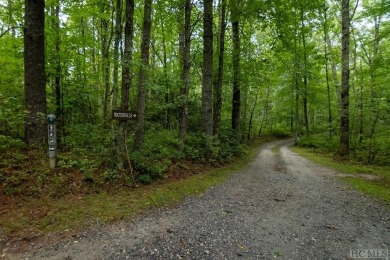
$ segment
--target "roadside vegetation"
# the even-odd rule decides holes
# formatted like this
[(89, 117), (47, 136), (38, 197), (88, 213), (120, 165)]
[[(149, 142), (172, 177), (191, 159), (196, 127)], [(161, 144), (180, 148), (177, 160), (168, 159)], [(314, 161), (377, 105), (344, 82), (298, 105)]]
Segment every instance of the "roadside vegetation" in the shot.
[[(305, 137), (300, 140), (299, 145), (294, 147), (293, 150), (299, 154), (317, 163), (344, 173), (352, 174), (352, 177), (341, 177), (354, 188), (359, 190), (373, 197), (381, 199), (387, 202), (390, 202), (390, 172), (388, 143), (386, 143), (386, 138), (382, 138), (383, 143), (375, 150), (376, 163), (370, 163), (367, 154), (370, 151), (362, 146), (356, 146), (352, 151), (349, 160), (341, 160), (335, 153), (336, 142), (320, 135), (310, 137)], [(367, 175), (377, 176), (372, 178), (367, 178)], [(387, 147), (384, 149), (377, 149), (380, 147)]]
[[(129, 176), (129, 171), (117, 172), (107, 171), (104, 166), (105, 161), (99, 152), (89, 153), (83, 152), (70, 154), (64, 153), (59, 157), (58, 168), (48, 171), (46, 155), (33, 150), (26, 154), (16, 148), (7, 152), (2, 152), (0, 170), (1, 174), (0, 213), (0, 236), (11, 238), (16, 237), (23, 238), (36, 237), (51, 232), (74, 232), (93, 225), (113, 222), (121, 220), (128, 220), (138, 214), (157, 206), (171, 206), (188, 196), (199, 194), (208, 188), (221, 182), (232, 173), (246, 166), (248, 162), (254, 158), (260, 144), (273, 139), (269, 137), (255, 139), (250, 146), (241, 146), (240, 152), (217, 160), (217, 154), (202, 154), (206, 151), (196, 152), (197, 157), (203, 156), (203, 161), (192, 160), (191, 156), (195, 156), (195, 147), (192, 147), (191, 154), (186, 157), (169, 159), (169, 163), (162, 160), (149, 157), (148, 167), (158, 167), (158, 163), (164, 163), (156, 175), (138, 174), (134, 176)], [(170, 149), (168, 145), (159, 144), (150, 147)], [(161, 149), (154, 157), (160, 157), (163, 152)], [(148, 181), (153, 176), (153, 182)]]

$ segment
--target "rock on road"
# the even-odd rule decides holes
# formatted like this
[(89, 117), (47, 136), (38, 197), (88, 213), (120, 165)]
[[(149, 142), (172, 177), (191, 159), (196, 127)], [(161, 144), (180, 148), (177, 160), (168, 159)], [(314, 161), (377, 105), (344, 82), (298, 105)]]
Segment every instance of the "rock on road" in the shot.
[[(158, 209), (131, 223), (120, 223), (87, 231), (71, 240), (48, 246), (35, 246), (29, 253), (22, 255), (14, 255), (9, 259), (174, 259), (351, 259), (350, 249), (390, 249), (390, 208), (382, 203), (366, 197), (359, 192), (351, 189), (336, 177), (336, 172), (317, 165), (288, 150), (289, 141), (279, 141), (264, 145), (259, 151), (257, 158), (245, 169), (232, 175), (224, 184), (211, 188), (203, 195), (189, 198), (176, 207)], [(279, 150), (276, 154), (273, 149), (276, 145)]]

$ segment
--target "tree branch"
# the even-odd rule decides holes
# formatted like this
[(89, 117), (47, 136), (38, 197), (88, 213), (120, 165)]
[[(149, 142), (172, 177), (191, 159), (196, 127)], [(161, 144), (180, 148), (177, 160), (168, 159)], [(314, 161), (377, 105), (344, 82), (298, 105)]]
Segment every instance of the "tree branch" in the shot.
[(3, 32), (0, 34), (0, 38), (1, 38), (5, 35), (10, 31), (14, 29), (18, 29), (22, 27), (18, 26), (13, 26), (15, 27), (11, 27), (7, 29)]

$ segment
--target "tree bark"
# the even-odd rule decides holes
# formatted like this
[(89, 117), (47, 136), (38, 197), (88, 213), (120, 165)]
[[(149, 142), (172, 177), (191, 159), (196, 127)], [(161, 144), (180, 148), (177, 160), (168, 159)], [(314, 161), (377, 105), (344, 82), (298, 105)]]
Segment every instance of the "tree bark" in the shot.
[(254, 105), (253, 106), (251, 110), (249, 124), (247, 136), (247, 140), (250, 141), (251, 137), (251, 134), (253, 126), (253, 118), (257, 104), (258, 100), (258, 94), (256, 94), (255, 99)]
[(203, 28), (203, 68), (202, 91), (202, 119), (203, 133), (211, 137), (213, 133), (213, 122), (212, 105), (213, 107), (212, 98), (213, 69), (213, 5), (212, 7), (213, 1), (211, 0), (203, 0), (204, 5)]
[(333, 135), (333, 119), (332, 115), (331, 98), (330, 84), (329, 67), (329, 54), (327, 42), (328, 42), (328, 26), (327, 11), (328, 7), (324, 5), (324, 19), (323, 23), (324, 39), (324, 52), (325, 72), (326, 77), (327, 93), (328, 113), (328, 124), (329, 138), (332, 139)]
[(238, 0), (233, 0), (231, 3), (231, 14), (232, 24), (233, 44), (232, 59), (233, 67), (233, 88), (232, 111), (232, 128), (233, 134), (237, 140), (239, 140), (240, 124), (241, 97), (240, 88), (240, 46), (239, 23), (238, 4), (236, 1)]
[(24, 75), (25, 83), (24, 89), (25, 95), (25, 110), (27, 111), (25, 125), (25, 140), (28, 145), (33, 146), (45, 145), (47, 133), (46, 126), (46, 97), (45, 58), (45, 37), (44, 33), (45, 21), (45, 15), (44, 11), (45, 7), (45, 0), (25, 0), (25, 15), (24, 38), (24, 61), (25, 71)]
[(220, 4), (221, 8), (220, 17), (219, 39), (218, 62), (218, 69), (216, 81), (214, 85), (214, 107), (213, 114), (214, 112), (213, 119), (214, 120), (213, 127), (213, 135), (218, 136), (220, 132), (221, 119), (222, 97), (222, 91), (224, 67), (224, 58), (226, 26), (226, 9), (227, 5), (226, 0), (221, 0)]
[(141, 64), (139, 73), (138, 90), (137, 111), (138, 109), (138, 122), (135, 133), (134, 140), (134, 150), (141, 150), (143, 145), (145, 128), (145, 118), (146, 98), (147, 76), (147, 72), (149, 65), (150, 40), (151, 36), (151, 26), (152, 4), (152, 0), (145, 0), (144, 11), (143, 29), (142, 33), (141, 54)]
[(341, 97), (341, 107), (340, 134), (339, 149), (338, 153), (340, 157), (345, 158), (349, 156), (350, 149), (349, 130), (349, 84), (350, 76), (349, 61), (350, 47), (349, 49), (350, 41), (350, 23), (349, 4), (349, 0), (342, 0), (342, 81), (340, 97)]
[(112, 91), (113, 95), (112, 102), (112, 109), (116, 109), (117, 107), (118, 86), (119, 76), (119, 48), (120, 42), (122, 39), (122, 0), (116, 0), (115, 17), (116, 15), (115, 24), (115, 31), (114, 46), (113, 55), (114, 59), (113, 70), (113, 89)]
[[(102, 62), (102, 73), (104, 88), (104, 94), (103, 115), (104, 123), (107, 124), (108, 111), (110, 100), (110, 58), (110, 49), (112, 37), (112, 31), (109, 27), (110, 23), (109, 19), (103, 17), (101, 20), (101, 40)], [(106, 11), (107, 13), (107, 8), (105, 3), (101, 3), (101, 11), (103, 15)], [(111, 35), (110, 33), (111, 30)]]
[[(126, 0), (125, 5), (125, 26), (124, 47), (124, 51), (122, 69), (121, 101), (120, 108), (123, 111), (129, 110), (129, 92), (131, 85), (132, 74), (131, 69), (132, 54), (133, 42), (134, 29), (133, 25), (134, 7), (134, 0)], [(116, 153), (117, 161), (118, 168), (126, 168), (126, 163), (130, 163), (127, 159), (127, 150), (126, 146), (127, 140), (127, 122), (123, 119), (119, 124), (116, 140), (114, 141), (116, 149)], [(132, 165), (127, 165), (129, 168)]]
[(190, 83), (190, 71), (191, 63), (190, 56), (191, 34), (191, 11), (192, 7), (191, 0), (185, 0), (184, 15), (184, 29), (181, 46), (183, 63), (182, 61), (182, 75), (181, 73), (182, 84), (183, 84), (181, 93), (183, 98), (180, 115), (179, 124), (179, 139), (183, 142), (185, 138), (187, 130), (188, 105), (188, 99)]
[(305, 129), (306, 135), (309, 135), (309, 127), (308, 110), (307, 106), (308, 100), (307, 102), (308, 82), (308, 68), (307, 62), (308, 64), (307, 58), (306, 41), (305, 32), (304, 17), (304, 13), (302, 8), (301, 11), (301, 34), (302, 38), (303, 54), (304, 69), (303, 74), (303, 86), (301, 94), (302, 94), (303, 108), (303, 113)]
[(125, 27), (124, 52), (122, 70), (122, 76), (121, 99), (121, 110), (129, 110), (129, 91), (131, 86), (132, 72), (131, 74), (132, 51), (133, 46), (134, 28), (134, 23), (133, 19), (134, 15), (134, 0), (126, 0), (126, 4), (125, 11), (126, 15), (125, 22)]

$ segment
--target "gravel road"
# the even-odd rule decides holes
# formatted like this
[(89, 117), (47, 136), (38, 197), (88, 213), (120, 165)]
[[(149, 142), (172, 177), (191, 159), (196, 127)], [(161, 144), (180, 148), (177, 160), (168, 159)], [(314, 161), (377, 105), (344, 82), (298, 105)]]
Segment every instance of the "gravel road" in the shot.
[[(257, 158), (246, 169), (236, 173), (223, 184), (210, 189), (203, 195), (189, 198), (174, 208), (164, 208), (158, 209), (130, 223), (118, 223), (110, 226), (98, 227), (68, 239), (63, 240), (49, 246), (35, 244), (30, 246), (29, 253), (21, 255), (15, 254), (4, 257), (11, 259), (181, 259), (352, 259), (350, 249), (382, 249), (382, 255), (390, 248), (390, 208), (385, 204), (366, 197), (360, 193), (351, 189), (338, 178), (336, 172), (317, 165), (288, 150), (289, 141), (279, 141), (264, 145), (259, 151)], [(280, 153), (274, 153), (272, 149), (276, 145)]]

